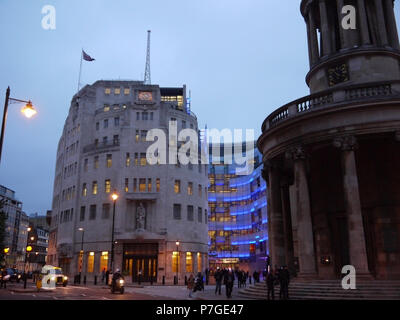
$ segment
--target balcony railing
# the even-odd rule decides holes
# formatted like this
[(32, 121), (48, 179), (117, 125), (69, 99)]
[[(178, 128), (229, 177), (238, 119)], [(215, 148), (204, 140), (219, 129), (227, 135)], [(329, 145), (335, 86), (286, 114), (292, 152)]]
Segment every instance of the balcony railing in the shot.
[(101, 142), (95, 143), (88, 145), (83, 148), (83, 153), (84, 153), (95, 151), (100, 151), (113, 147), (119, 147), (120, 145), (120, 141), (118, 140), (112, 140), (114, 141)]
[(378, 100), (382, 100), (395, 97), (400, 98), (400, 80), (395, 80), (397, 81), (376, 82), (368, 84), (348, 86), (348, 87), (327, 90), (316, 94), (310, 95), (294, 101), (278, 109), (268, 116), (261, 127), (263, 132), (279, 125), (283, 123), (287, 120), (306, 113), (326, 108), (345, 103), (364, 102)]

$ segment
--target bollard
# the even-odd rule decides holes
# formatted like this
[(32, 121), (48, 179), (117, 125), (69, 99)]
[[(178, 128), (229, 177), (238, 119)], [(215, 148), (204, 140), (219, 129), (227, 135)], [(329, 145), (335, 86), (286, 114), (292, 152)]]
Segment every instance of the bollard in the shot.
[(185, 274), (185, 285), (189, 284), (188, 283), (187, 280), (187, 276)]
[(162, 281), (162, 285), (165, 285), (165, 276), (163, 276)]
[(24, 274), (24, 289), (26, 289), (27, 283), (27, 276), (28, 275)]
[(87, 275), (85, 275), (83, 280), (83, 284), (86, 285), (86, 279), (87, 281), (86, 276)]
[(95, 275), (94, 280), (94, 285), (97, 285), (97, 275)]

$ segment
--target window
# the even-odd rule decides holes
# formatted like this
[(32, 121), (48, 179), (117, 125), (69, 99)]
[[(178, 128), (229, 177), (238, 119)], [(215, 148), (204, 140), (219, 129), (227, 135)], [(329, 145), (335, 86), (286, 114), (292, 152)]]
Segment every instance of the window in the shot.
[(193, 272), (193, 264), (192, 253), (190, 252), (186, 252), (186, 272), (191, 273)]
[(191, 206), (187, 206), (187, 220), (189, 221), (193, 221), (194, 219), (194, 215), (193, 210), (194, 212), (193, 206), (189, 205)]
[(106, 193), (110, 193), (111, 191), (111, 182), (108, 178), (106, 181), (105, 179), (105, 191)]
[(142, 166), (146, 166), (147, 162), (146, 155), (146, 153), (141, 153), (140, 156), (140, 165)]
[(129, 192), (129, 179), (127, 178), (125, 178), (125, 192)]
[(206, 208), (205, 211), (205, 217), (204, 221), (207, 225), (208, 221), (208, 213)]
[(114, 91), (115, 96), (116, 95), (120, 95), (121, 91), (121, 89), (119, 88), (115, 88)]
[(84, 206), (83, 205), (80, 209), (80, 221), (84, 221), (85, 219), (85, 213), (86, 207)]
[(134, 163), (136, 167), (139, 163), (138, 162), (138, 160), (139, 154), (137, 153), (135, 153), (135, 163)]
[(142, 142), (146, 142), (147, 130), (141, 130), (141, 140)]
[(98, 186), (97, 181), (94, 181), (92, 184), (92, 193), (93, 195), (97, 195), (98, 191)]
[(99, 167), (99, 156), (95, 156), (94, 161), (94, 169), (98, 169)]
[(150, 115), (150, 120), (153, 121), (153, 112), (151, 112)]
[(106, 146), (107, 144), (108, 138), (107, 137), (103, 137), (103, 145)]
[(107, 271), (108, 269), (108, 252), (102, 252), (100, 260), (100, 268), (99, 272), (102, 272), (103, 270)]
[(148, 119), (148, 112), (142, 112), (142, 120), (147, 121)]
[(152, 190), (152, 179), (148, 179), (148, 192), (151, 192)]
[(198, 192), (200, 199), (202, 196), (202, 185), (199, 184), (198, 187)]
[(109, 88), (105, 88), (105, 95), (110, 95), (111, 93), (111, 89)]
[(82, 190), (82, 196), (85, 197), (87, 196), (87, 184), (85, 183), (83, 183)]
[(94, 145), (96, 146), (94, 147), (98, 147), (99, 141), (98, 139), (95, 139)]
[(137, 180), (135, 177), (133, 180), (133, 192), (137, 192)]
[(114, 135), (113, 138), (113, 143), (114, 145), (118, 145), (119, 143), (119, 135)]
[(93, 273), (94, 269), (94, 260), (95, 254), (94, 252), (90, 252), (88, 257), (87, 268), (87, 272), (89, 273)]
[(186, 121), (182, 120), (182, 129), (186, 129)]
[(202, 221), (202, 208), (200, 207), (198, 207), (198, 222), (201, 223)]
[(140, 120), (140, 112), (136, 112), (136, 120)]
[(107, 168), (111, 168), (112, 166), (112, 154), (107, 154), (106, 159), (106, 166)]
[(110, 215), (110, 204), (108, 203), (104, 204), (103, 203), (102, 210), (102, 219), (109, 219)]
[(108, 128), (108, 119), (105, 119), (104, 122), (103, 127), (104, 129)]
[(139, 142), (140, 137), (139, 130), (136, 130), (135, 141), (138, 142)]
[(99, 122), (97, 122), (96, 125), (96, 131), (100, 130), (99, 129)]
[(197, 253), (197, 263), (198, 261), (197, 266), (198, 267), (197, 270), (198, 268), (197, 272), (202, 272), (202, 255), (201, 253)]
[(120, 118), (119, 117), (115, 117), (114, 120), (114, 126), (117, 127), (118, 127), (120, 122)]
[(129, 167), (130, 165), (130, 153), (126, 153), (126, 167)]
[(158, 177), (156, 180), (156, 192), (160, 192), (160, 180)]
[(124, 95), (129, 95), (130, 93), (130, 88), (124, 88)]
[(146, 179), (139, 179), (139, 192), (146, 192)]
[(179, 267), (180, 261), (179, 256), (179, 252), (173, 252), (172, 255), (172, 272), (174, 273), (178, 273), (179, 271)]
[(174, 192), (177, 194), (181, 193), (180, 192), (180, 180), (175, 180), (174, 188)]
[(96, 205), (91, 205), (90, 208), (89, 216), (89, 220), (95, 220), (96, 218)]
[(193, 184), (194, 183), (190, 182), (188, 184), (188, 195), (193, 195)]
[(176, 220), (180, 220), (181, 218), (181, 205), (179, 204), (174, 204), (173, 211), (173, 218)]

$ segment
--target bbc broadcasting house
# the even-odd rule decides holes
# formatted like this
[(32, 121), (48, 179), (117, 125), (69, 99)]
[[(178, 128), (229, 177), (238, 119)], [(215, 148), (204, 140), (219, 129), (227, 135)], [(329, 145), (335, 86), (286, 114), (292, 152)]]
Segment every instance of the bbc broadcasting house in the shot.
[(114, 269), (120, 268), (127, 281), (137, 281), (140, 273), (142, 282), (173, 283), (175, 276), (179, 276), (179, 284), (183, 284), (185, 276), (205, 271), (208, 266), (208, 165), (155, 164), (149, 165), (146, 158), (146, 149), (155, 142), (145, 142), (147, 132), (154, 128), (162, 129), (168, 137), (169, 121), (175, 122), (179, 131), (189, 127), (199, 132), (197, 119), (187, 106), (186, 87), (174, 88), (161, 88), (157, 85), (145, 85), (140, 81), (98, 81), (81, 89), (73, 98), (58, 146), (53, 196), (48, 258), (48, 263), (60, 266), (69, 277), (82, 273), (90, 282), (111, 266), (113, 206), (112, 194), (115, 190), (118, 194), (115, 208), (114, 247)]

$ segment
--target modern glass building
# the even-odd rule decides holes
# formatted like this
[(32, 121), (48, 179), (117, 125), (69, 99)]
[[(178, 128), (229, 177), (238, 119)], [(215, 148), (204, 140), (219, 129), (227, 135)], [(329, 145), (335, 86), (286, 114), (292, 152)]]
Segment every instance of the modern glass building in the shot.
[[(238, 175), (237, 170), (240, 166), (233, 164), (224, 165), (224, 145), (220, 145), (220, 159), (223, 164), (214, 164), (210, 158), (209, 174), (209, 191), (208, 195), (209, 207), (209, 257), (210, 269), (214, 270), (218, 267), (226, 267), (239, 268), (249, 272), (264, 270), (265, 262), (268, 251), (266, 184), (261, 175), (262, 165), (261, 155), (254, 144), (254, 156), (248, 160), (248, 164), (255, 166), (251, 173), (244, 175)], [(209, 150), (212, 159), (212, 144)]]

